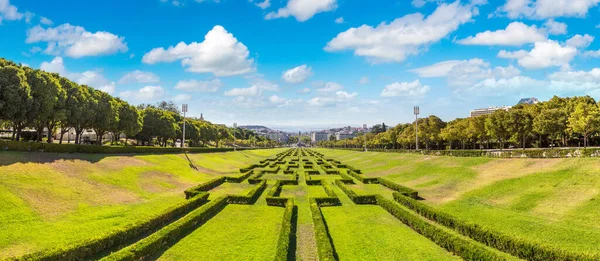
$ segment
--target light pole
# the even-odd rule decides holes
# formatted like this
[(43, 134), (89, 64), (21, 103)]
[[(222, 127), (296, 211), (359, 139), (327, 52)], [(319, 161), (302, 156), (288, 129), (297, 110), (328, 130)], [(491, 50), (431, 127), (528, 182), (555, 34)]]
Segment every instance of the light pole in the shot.
[[(365, 127), (364, 138), (364, 144), (365, 152), (368, 152), (367, 145), (367, 130)], [(366, 126), (366, 124), (362, 125), (365, 126)]]
[(419, 150), (418, 133), (418, 115), (420, 114), (420, 110), (419, 106), (414, 106), (414, 113), (416, 118), (415, 123), (415, 132), (416, 144), (416, 148), (417, 152)]
[(183, 149), (185, 145), (185, 137), (186, 121), (185, 117), (186, 113), (188, 110), (188, 106), (187, 104), (183, 104), (182, 106), (183, 118), (183, 134), (181, 146)]

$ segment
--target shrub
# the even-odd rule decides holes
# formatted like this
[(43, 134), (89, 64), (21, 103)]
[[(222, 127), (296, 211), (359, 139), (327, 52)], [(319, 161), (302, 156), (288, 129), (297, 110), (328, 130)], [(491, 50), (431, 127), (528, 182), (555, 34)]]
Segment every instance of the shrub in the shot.
[(417, 232), (428, 238), (440, 246), (467, 260), (505, 260), (505, 258), (498, 253), (486, 248), (482, 245), (477, 244), (473, 242), (448, 232), (432, 224), (409, 212), (393, 202), (384, 198), (382, 195), (376, 195), (377, 203), (388, 212)]
[(419, 199), (418, 192), (412, 189), (392, 182), (386, 179), (382, 178), (378, 178), (378, 183), (386, 187), (396, 191), (400, 193), (401, 194), (414, 199)]
[(358, 195), (353, 191), (345, 185), (345, 181), (341, 180), (336, 180), (336, 183), (349, 198), (356, 204), (377, 204), (377, 201), (374, 195)]
[(150, 259), (158, 252), (175, 243), (214, 216), (227, 206), (228, 202), (227, 197), (223, 196), (211, 201), (200, 208), (193, 211), (189, 214), (165, 227), (153, 234), (143, 239), (128, 247), (124, 248), (108, 256), (103, 260), (137, 260)]
[(247, 205), (254, 204), (264, 190), (267, 186), (267, 181), (263, 179), (260, 183), (247, 193), (248, 194), (244, 196), (236, 195), (229, 195), (228, 198), (228, 202), (231, 204), (245, 204)]
[(312, 198), (314, 199), (310, 199), (310, 207), (315, 230), (315, 236), (317, 243), (317, 248), (318, 252), (319, 260), (323, 261), (338, 260), (337, 254), (331, 239), (326, 223), (316, 199)]
[(249, 171), (239, 176), (229, 176), (225, 177), (225, 181), (231, 183), (240, 183), (244, 181), (246, 179), (250, 177), (253, 173), (253, 171)]
[(124, 246), (129, 241), (142, 235), (148, 234), (156, 231), (160, 228), (174, 221), (178, 218), (184, 215), (206, 203), (209, 193), (203, 193), (179, 204), (148, 220), (122, 227), (109, 234), (103, 235), (74, 244), (65, 246), (58, 246), (55, 248), (25, 255), (17, 259), (28, 260), (78, 260), (89, 259), (98, 254), (113, 248)]
[(217, 187), (224, 183), (227, 179), (227, 177), (219, 177), (209, 181), (201, 184), (191, 188), (184, 191), (186, 198), (187, 199), (191, 198), (201, 193), (201, 192), (208, 191)]
[(478, 225), (460, 220), (455, 217), (444, 212), (440, 211), (399, 193), (395, 192), (393, 195), (395, 200), (410, 209), (428, 219), (455, 230), (461, 234), (494, 248), (521, 258), (529, 260), (598, 260), (600, 256), (591, 256), (580, 253), (572, 253), (559, 249), (532, 242), (527, 241), (509, 236), (496, 231), (485, 228)]
[(294, 205), (293, 200), (288, 200), (285, 205), (285, 211), (283, 216), (283, 220), (278, 242), (277, 248), (274, 260), (277, 261), (284, 261), (292, 259), (287, 257), (294, 257), (295, 253), (292, 252), (290, 248), (290, 242), (295, 239), (295, 235), (293, 232), (294, 221), (297, 214), (297, 207)]

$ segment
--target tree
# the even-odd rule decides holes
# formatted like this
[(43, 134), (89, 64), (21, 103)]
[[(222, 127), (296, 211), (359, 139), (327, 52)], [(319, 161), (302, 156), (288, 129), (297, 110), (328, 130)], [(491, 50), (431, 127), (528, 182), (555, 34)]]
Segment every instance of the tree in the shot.
[[(31, 121), (36, 128), (37, 134), (37, 140), (41, 142), (44, 128), (48, 126), (48, 122), (53, 120), (51, 119), (62, 117), (61, 113), (65, 113), (60, 108), (59, 102), (64, 102), (65, 94), (63, 89), (58, 80), (54, 75), (38, 70), (27, 68), (26, 71), (27, 80), (31, 88), (32, 104), (28, 113)], [(52, 129), (48, 128), (48, 139), (51, 140)]]
[(119, 118), (118, 122), (117, 127), (118, 132), (113, 134), (118, 137), (122, 133), (126, 135), (126, 144), (129, 137), (133, 137), (138, 134), (141, 130), (143, 125), (143, 118), (139, 111), (135, 107), (124, 102), (121, 102), (119, 109)]
[(598, 130), (600, 123), (600, 119), (598, 118), (600, 115), (600, 110), (596, 104), (592, 104), (585, 102), (581, 102), (576, 105), (575, 109), (568, 119), (568, 127), (574, 132), (582, 134), (584, 138), (584, 149), (588, 144), (588, 138), (590, 134)]
[(93, 114), (89, 116), (93, 118), (90, 127), (96, 132), (97, 138), (97, 145), (102, 145), (103, 137), (109, 130), (113, 130), (118, 129), (119, 119), (119, 102), (107, 93), (97, 90), (90, 89), (90, 99), (93, 100), (92, 107)]
[(490, 137), (486, 129), (485, 124), (488, 117), (487, 115), (480, 115), (482, 116), (468, 118), (469, 120), (469, 127), (467, 130), (467, 137), (474, 143), (473, 147), (475, 148), (477, 141), (481, 143), (486, 142), (486, 149), (489, 142)]
[(465, 143), (468, 138), (468, 130), (470, 121), (467, 119), (455, 119), (447, 124), (445, 128), (441, 130), (440, 136), (444, 139), (450, 141), (450, 149), (452, 149), (452, 142), (457, 141), (461, 143), (462, 149), (465, 149)]
[[(559, 138), (562, 134), (566, 132), (568, 119), (566, 112), (560, 108), (543, 109), (533, 120), (533, 131), (541, 135), (548, 136), (551, 140), (555, 140)], [(564, 140), (562, 143), (564, 144)]]
[(524, 109), (513, 109), (509, 110), (508, 121), (507, 123), (508, 131), (511, 132), (512, 136), (516, 141), (521, 140), (522, 148), (525, 149), (526, 145), (526, 137), (532, 132), (533, 126), (533, 121), (532, 116), (529, 112)]
[[(0, 118), (10, 121), (12, 123), (13, 131), (13, 140), (20, 140), (22, 129), (28, 125), (31, 118), (29, 113), (32, 101), (31, 89), (27, 81), (26, 75), (23, 69), (11, 65), (3, 67), (0, 67), (0, 114), (1, 112)], [(15, 136), (15, 130), (16, 132), (16, 139)]]
[(500, 109), (502, 110), (497, 110), (488, 116), (485, 123), (485, 127), (487, 132), (489, 136), (496, 139), (500, 144), (501, 151), (504, 147), (504, 142), (512, 135), (509, 131), (508, 125), (509, 119), (509, 115), (507, 111)]

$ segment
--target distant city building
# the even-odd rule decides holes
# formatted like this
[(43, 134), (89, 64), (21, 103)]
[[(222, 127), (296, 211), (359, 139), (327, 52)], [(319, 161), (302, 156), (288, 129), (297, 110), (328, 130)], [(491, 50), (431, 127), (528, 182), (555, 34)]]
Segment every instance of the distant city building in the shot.
[(237, 123), (233, 123), (233, 128), (237, 128)]
[(326, 132), (313, 132), (311, 135), (311, 141), (314, 142), (326, 141), (329, 140), (331, 134)]
[(504, 110), (508, 111), (511, 107), (512, 106), (503, 106), (501, 107), (494, 107), (484, 108), (472, 110), (470, 112), (470, 117), (475, 117), (479, 116), (492, 114), (494, 112), (498, 110)]
[(529, 98), (523, 98), (517, 103), (520, 104), (535, 104), (539, 103), (539, 100), (537, 98), (533, 97)]
[(336, 140), (341, 140), (350, 139), (355, 137), (355, 134), (351, 133), (345, 133), (339, 132), (335, 134)]
[(203, 115), (201, 112), (201, 116), (199, 120), (202, 121), (204, 121)]

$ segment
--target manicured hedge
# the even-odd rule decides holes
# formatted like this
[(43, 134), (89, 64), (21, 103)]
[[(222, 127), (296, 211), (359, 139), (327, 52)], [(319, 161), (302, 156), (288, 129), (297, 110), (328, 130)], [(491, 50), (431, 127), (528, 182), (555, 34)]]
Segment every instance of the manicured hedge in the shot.
[(191, 188), (184, 191), (185, 195), (186, 195), (186, 199), (188, 199), (197, 195), (203, 192), (208, 191), (217, 187), (223, 184), (227, 179), (227, 177), (223, 176), (224, 177), (219, 177)]
[[(203, 153), (226, 152), (233, 151), (233, 148), (185, 148), (185, 149), (174, 147), (156, 147), (134, 146), (109, 146), (87, 145), (45, 143), (35, 142), (10, 141), (0, 140), (0, 150), (9, 151), (41, 152), (62, 153), (80, 153), (103, 154), (121, 154), (125, 153), (148, 154), (157, 154), (180, 153), (186, 152), (191, 153)], [(237, 149), (240, 150), (249, 150), (250, 148), (246, 149)]]
[(165, 227), (153, 234), (139, 241), (134, 244), (108, 256), (101, 260), (125, 260), (129, 261), (151, 259), (155, 254), (177, 242), (198, 227), (202, 225), (217, 214), (228, 205), (228, 200), (227, 195), (211, 201), (205, 205), (193, 211), (187, 215)]
[(350, 199), (356, 204), (377, 204), (377, 201), (374, 195), (358, 195), (344, 184), (346, 184), (346, 181), (342, 180), (336, 180), (335, 182)]
[(310, 199), (310, 206), (315, 232), (315, 236), (317, 243), (318, 256), (320, 261), (328, 261), (339, 260), (336, 252), (324, 218), (320, 209), (319, 205), (314, 197), (313, 199)]
[(236, 195), (229, 195), (228, 200), (229, 204), (242, 204), (249, 205), (254, 204), (264, 190), (267, 186), (267, 182), (266, 180), (262, 180), (262, 181), (244, 196)]
[(376, 195), (377, 204), (411, 228), (442, 247), (466, 260), (505, 260), (507, 259), (494, 251), (467, 239), (462, 238), (443, 229), (431, 224), (417, 216), (404, 209), (392, 201), (386, 199), (380, 195)]
[(600, 260), (600, 256), (593, 256), (580, 253), (574, 253), (555, 248), (538, 243), (530, 242), (479, 226), (476, 224), (461, 220), (451, 215), (431, 207), (418, 201), (396, 192), (393, 195), (395, 200), (426, 218), (445, 226), (455, 230), (461, 234), (494, 248), (521, 258), (528, 260), (537, 260), (541, 261), (546, 260)]
[(140, 236), (151, 233), (172, 222), (206, 203), (209, 195), (208, 193), (202, 193), (190, 199), (166, 210), (162, 213), (148, 220), (122, 227), (114, 231), (109, 234), (97, 236), (72, 245), (58, 246), (52, 249), (42, 251), (28, 254), (17, 259), (21, 260), (78, 260), (89, 259), (98, 254), (109, 249), (122, 246), (131, 240)]
[(327, 182), (322, 182), (321, 185), (322, 185), (324, 190), (328, 196), (329, 197), (333, 197), (337, 198), (337, 196), (333, 189), (331, 187)]
[(285, 210), (281, 229), (278, 241), (277, 249), (274, 260), (277, 261), (285, 261), (293, 259), (295, 252), (291, 251), (290, 244), (295, 237), (295, 235), (293, 227), (295, 226), (295, 217), (297, 217), (297, 207), (294, 205), (293, 200), (288, 200), (285, 205)]
[(379, 179), (378, 177), (378, 183), (386, 187), (396, 191), (400, 193), (401, 194), (414, 199), (419, 199), (418, 192), (412, 189), (392, 182), (386, 179), (380, 177)]
[(351, 170), (350, 171), (349, 169), (348, 174), (365, 184), (377, 184), (379, 183), (379, 179), (377, 178), (366, 177), (363, 175), (358, 173)]
[(225, 177), (225, 181), (231, 183), (240, 183), (247, 179), (248, 178), (253, 174), (253, 171), (248, 171), (248, 172), (241, 174), (243, 175), (235, 176), (227, 176)]

